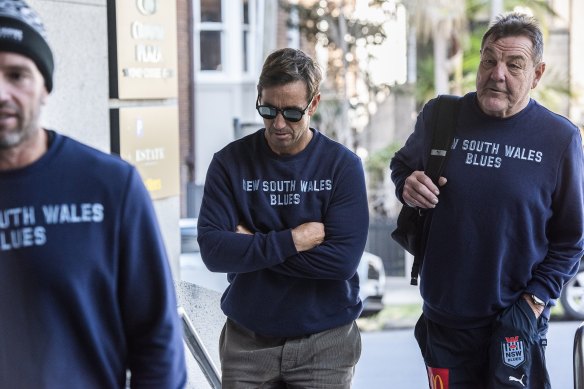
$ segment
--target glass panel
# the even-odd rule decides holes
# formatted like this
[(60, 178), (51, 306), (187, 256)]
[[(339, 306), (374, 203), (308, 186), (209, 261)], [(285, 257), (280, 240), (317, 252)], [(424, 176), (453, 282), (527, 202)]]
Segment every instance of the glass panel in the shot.
[(222, 0), (201, 0), (201, 19), (200, 17), (201, 22), (222, 22), (222, 13), (221, 4)]
[(242, 18), (243, 24), (242, 39), (243, 37), (242, 48), (243, 72), (246, 73), (249, 71), (249, 60), (250, 40), (251, 36), (250, 31), (250, 0), (242, 0)]
[(249, 48), (248, 46), (249, 32), (244, 30), (243, 33), (243, 51), (242, 55), (243, 65), (243, 71), (246, 72), (248, 71), (248, 54)]
[(245, 25), (249, 25), (249, 0), (242, 0), (243, 8), (243, 24)]
[(200, 47), (201, 69), (202, 71), (209, 70), (222, 70), (221, 45), (221, 31), (201, 31), (200, 36)]

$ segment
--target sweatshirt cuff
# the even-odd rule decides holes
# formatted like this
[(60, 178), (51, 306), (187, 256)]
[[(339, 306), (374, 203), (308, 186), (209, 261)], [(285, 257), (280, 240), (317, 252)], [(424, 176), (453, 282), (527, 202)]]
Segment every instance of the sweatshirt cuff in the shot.
[(298, 254), (292, 236), (292, 229), (287, 229), (277, 233), (277, 240), (280, 244), (282, 259), (284, 260), (289, 257)]
[(524, 292), (524, 293), (529, 294), (533, 294), (534, 295), (543, 301), (546, 305), (546, 307), (549, 303), (551, 299), (548, 289), (543, 285), (539, 283), (535, 282), (533, 282), (528, 285)]

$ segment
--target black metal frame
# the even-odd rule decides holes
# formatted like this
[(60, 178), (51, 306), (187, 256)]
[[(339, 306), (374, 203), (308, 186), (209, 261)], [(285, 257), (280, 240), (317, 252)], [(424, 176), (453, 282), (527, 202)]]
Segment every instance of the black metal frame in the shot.
[(574, 389), (584, 389), (584, 321), (576, 331), (574, 340), (573, 361), (574, 385)]

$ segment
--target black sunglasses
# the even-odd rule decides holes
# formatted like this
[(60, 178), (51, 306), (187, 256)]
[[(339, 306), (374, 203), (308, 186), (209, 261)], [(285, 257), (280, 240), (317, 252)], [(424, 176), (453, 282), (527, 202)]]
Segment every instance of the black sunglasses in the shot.
[(272, 106), (266, 105), (259, 105), (259, 94), (256, 103), (256, 108), (260, 116), (266, 119), (270, 120), (275, 119), (278, 113), (281, 113), (284, 119), (291, 122), (296, 122), (300, 121), (311, 104), (313, 99), (311, 98), (307, 106), (302, 110), (295, 108), (288, 108), (280, 109)]

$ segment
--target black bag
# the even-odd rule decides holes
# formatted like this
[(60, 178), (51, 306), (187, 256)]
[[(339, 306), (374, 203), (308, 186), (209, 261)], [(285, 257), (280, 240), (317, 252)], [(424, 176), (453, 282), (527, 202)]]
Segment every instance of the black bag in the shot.
[[(460, 97), (448, 95), (439, 95), (436, 100), (433, 112), (433, 128), (432, 143), (425, 172), (436, 185), (445, 165), (453, 139), (458, 115)], [(414, 256), (414, 261), (411, 274), (411, 285), (416, 285), (427, 238), (427, 232), (432, 213), (432, 209), (421, 209), (403, 205), (398, 217), (396, 229), (391, 233), (391, 237), (402, 247)]]
[(391, 234), (391, 236), (400, 246), (413, 255), (416, 255), (418, 243), (416, 239), (420, 236), (420, 232), (422, 227), (425, 214), (423, 210), (405, 205), (403, 205), (398, 217), (396, 229)]

